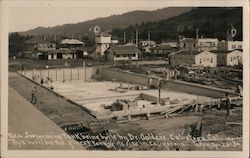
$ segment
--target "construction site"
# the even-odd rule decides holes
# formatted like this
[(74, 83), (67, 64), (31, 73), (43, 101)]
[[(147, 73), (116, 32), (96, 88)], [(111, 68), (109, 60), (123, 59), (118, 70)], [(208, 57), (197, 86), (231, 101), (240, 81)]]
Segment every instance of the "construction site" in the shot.
[[(178, 80), (174, 79), (174, 75), (167, 78), (145, 75), (119, 69), (99, 67), (87, 67), (85, 68), (73, 68), (51, 69), (29, 70), (18, 72), (18, 80), (38, 87), (42, 101), (38, 102), (35, 106), (69, 135), (80, 133), (84, 135), (81, 139), (73, 136), (74, 139), (87, 149), (92, 150), (100, 149), (105, 150), (203, 150), (239, 151), (242, 150), (242, 96), (231, 89), (222, 89)], [(230, 95), (232, 102), (232, 113), (230, 117), (227, 116), (225, 106), (225, 92)], [(17, 82), (17, 78), (10, 77), (10, 86), (15, 89), (20, 93), (24, 93), (21, 86)], [(104, 138), (91, 144), (86, 136), (104, 136)], [(58, 99), (67, 101), (70, 106), (59, 103)], [(24, 94), (25, 99), (30, 95)]]

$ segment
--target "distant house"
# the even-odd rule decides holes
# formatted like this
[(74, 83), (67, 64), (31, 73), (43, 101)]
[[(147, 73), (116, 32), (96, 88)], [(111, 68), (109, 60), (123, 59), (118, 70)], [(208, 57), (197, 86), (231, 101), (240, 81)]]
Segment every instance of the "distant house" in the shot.
[(238, 49), (239, 50), (243, 49), (243, 41), (220, 41), (219, 44), (219, 50), (225, 50), (230, 51)]
[(85, 43), (76, 39), (63, 39), (60, 43), (60, 47), (63, 48), (74, 49), (81, 48), (85, 46)]
[(182, 65), (191, 66), (197, 66), (212, 67), (216, 67), (217, 65), (217, 55), (214, 53), (207, 51), (177, 51), (179, 52), (175, 52), (169, 55), (170, 59), (170, 65), (173, 66), (178, 66)]
[(55, 50), (56, 48), (56, 43), (48, 40), (46, 38), (42, 37), (35, 37), (31, 39), (26, 41), (27, 49), (27, 51), (32, 51), (32, 52), (36, 51), (47, 50)]
[(206, 51), (214, 50), (218, 50), (218, 48), (219, 40), (216, 38), (197, 38), (199, 39), (191, 38), (182, 38), (184, 39), (180, 40), (180, 50), (189, 51), (203, 51), (208, 50)]
[(229, 50), (218, 50), (216, 51), (210, 51), (212, 52), (216, 54), (217, 54), (217, 64), (220, 66), (233, 66), (237, 65), (242, 64), (242, 58), (243, 52), (239, 50), (227, 51)]
[(187, 51), (196, 51), (197, 49), (196, 40), (193, 38), (185, 38), (181, 40), (180, 41), (180, 50)]
[(43, 51), (49, 51), (56, 50), (56, 43), (52, 41), (45, 38), (45, 36), (43, 37), (37, 37), (39, 36), (35, 37), (31, 39), (26, 41), (27, 50), (23, 53), (23, 57), (25, 57), (29, 56), (29, 58), (39, 58), (42, 54)]
[(141, 57), (141, 53), (139, 49), (138, 48), (134, 46), (124, 45), (119, 45), (115, 46), (112, 46), (105, 51), (106, 59), (110, 61), (124, 61), (135, 60), (139, 60)]
[(157, 46), (150, 49), (151, 53), (154, 54), (166, 54), (166, 55), (171, 53), (177, 51), (177, 48), (173, 47), (172, 47), (169, 45), (165, 45), (163, 46)]
[(85, 48), (71, 49), (65, 48), (61, 48), (56, 50), (44, 51), (42, 52), (43, 56), (42, 54), (42, 59), (49, 60), (67, 59), (81, 59), (85, 58), (86, 54), (88, 54), (93, 51), (94, 51), (94, 48), (87, 48), (83, 47)]
[(145, 47), (146, 46), (155, 46), (156, 44), (156, 42), (151, 40), (144, 40), (146, 41), (141, 41), (139, 42), (139, 46)]

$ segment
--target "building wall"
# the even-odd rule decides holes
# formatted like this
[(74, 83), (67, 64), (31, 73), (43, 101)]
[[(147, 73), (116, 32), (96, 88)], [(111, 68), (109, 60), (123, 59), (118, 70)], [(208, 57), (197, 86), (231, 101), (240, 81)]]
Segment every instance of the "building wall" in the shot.
[(179, 54), (175, 54), (171, 56), (170, 59), (170, 65), (173, 66), (187, 65), (191, 66), (191, 65), (195, 64), (195, 56), (193, 55), (185, 55)]
[(55, 50), (56, 48), (56, 44), (54, 43), (39, 43), (38, 46), (37, 50)]
[(225, 66), (227, 63), (227, 55), (223, 53), (223, 54), (218, 53), (217, 56), (217, 66)]
[(240, 51), (237, 50), (233, 51), (229, 53), (228, 52), (226, 59), (227, 57), (227, 61), (226, 65), (235, 66), (235, 65), (239, 65), (239, 63), (242, 63), (243, 59), (242, 61), (242, 57), (243, 53)]
[(201, 38), (199, 39), (198, 40), (197, 47), (198, 51), (203, 51), (208, 50), (206, 51), (213, 50), (218, 50), (218, 43), (219, 43), (218, 39), (206, 38)]
[(192, 51), (197, 50), (197, 45), (195, 40), (193, 41), (187, 41), (189, 42), (185, 41), (180, 41), (180, 50), (184, 50), (188, 51), (188, 50)]
[(195, 58), (195, 65), (201, 65), (205, 67), (216, 67), (217, 65), (217, 55), (213, 53), (206, 51), (205, 51), (201, 53), (196, 55)]
[(134, 56), (131, 54), (127, 55), (129, 54), (125, 54), (123, 55), (118, 55), (120, 56), (116, 55), (114, 56), (113, 60), (117, 61), (124, 60), (131, 60), (129, 59), (134, 60), (138, 60), (139, 59), (139, 55), (137, 54), (133, 54), (136, 56)]
[(227, 49), (229, 50), (242, 49), (243, 49), (243, 42), (241, 41), (228, 41), (227, 44)]
[(219, 50), (228, 50), (229, 51), (237, 49), (243, 49), (243, 42), (241, 41), (222, 41), (220, 42), (219, 43)]

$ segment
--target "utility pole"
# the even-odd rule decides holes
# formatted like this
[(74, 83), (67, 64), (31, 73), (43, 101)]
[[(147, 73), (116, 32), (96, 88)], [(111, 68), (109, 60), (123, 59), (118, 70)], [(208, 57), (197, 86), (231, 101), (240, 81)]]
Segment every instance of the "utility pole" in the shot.
[(138, 47), (138, 29), (136, 29), (136, 47)]
[(126, 32), (124, 32), (124, 45), (126, 42)]
[(150, 32), (148, 32), (148, 41), (150, 44), (151, 46), (151, 38), (150, 40), (151, 36), (150, 38)]

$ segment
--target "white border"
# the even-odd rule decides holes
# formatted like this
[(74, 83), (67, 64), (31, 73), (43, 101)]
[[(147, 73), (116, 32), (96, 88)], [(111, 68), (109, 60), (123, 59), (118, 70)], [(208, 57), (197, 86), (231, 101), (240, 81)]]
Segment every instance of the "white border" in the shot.
[[(181, 0), (176, 1), (170, 0), (157, 0), (153, 1), (147, 0), (137, 0), (138, 4), (131, 0), (110, 0), (106, 1), (102, 0), (82, 1), (77, 0), (69, 1), (55, 1), (41, 0), (31, 1), (12, 0), (8, 1), (0, 1), (1, 7), (0, 9), (1, 13), (1, 29), (0, 31), (1, 39), (0, 45), (1, 69), (1, 133), (3, 136), (1, 142), (1, 157), (25, 157), (23, 158), (31, 157), (73, 157), (71, 158), (80, 157), (150, 157), (217, 157), (231, 157), (233, 158), (238, 157), (243, 158), (249, 156), (249, 61), (250, 63), (249, 56), (249, 1), (247, 0), (236, 1), (234, 0), (185, 0), (187, 1)], [(160, 151), (110, 151), (78, 151), (74, 150), (54, 151), (45, 151), (25, 150), (19, 151), (7, 150), (7, 129), (8, 107), (7, 109), (8, 101), (8, 54), (2, 52), (8, 52), (8, 7), (19, 7), (23, 6), (27, 7), (38, 6), (65, 6), (69, 7), (78, 6), (97, 6), (104, 7), (108, 5), (111, 6), (125, 6), (127, 7), (136, 5), (141, 6), (160, 6), (164, 7), (167, 6), (179, 6), (188, 7), (209, 6), (213, 7), (222, 6), (243, 6), (243, 31), (244, 51), (243, 56), (244, 62), (243, 79), (244, 86), (243, 90), (244, 94), (243, 105), (243, 123), (244, 127), (243, 138), (243, 152), (232, 152), (228, 151), (224, 152), (220, 151), (213, 152), (209, 151)]]

